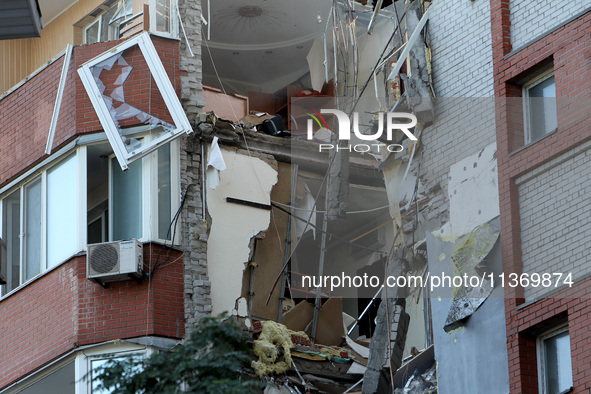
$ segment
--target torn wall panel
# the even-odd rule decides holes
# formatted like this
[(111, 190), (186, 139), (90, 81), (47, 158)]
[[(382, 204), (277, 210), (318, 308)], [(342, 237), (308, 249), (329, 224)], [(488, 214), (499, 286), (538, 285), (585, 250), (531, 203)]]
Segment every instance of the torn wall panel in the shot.
[(443, 236), (451, 236), (456, 237), (468, 233), (478, 226), (491, 220), (499, 215), (498, 179), (496, 153), (496, 142), (484, 148), (480, 152), (470, 156), (450, 166), (449, 175), (448, 194), (450, 202), (450, 221), (438, 232)]
[[(267, 305), (266, 301), (276, 278), (279, 274), (284, 264), (284, 254), (286, 243), (288, 216), (276, 210), (271, 210), (270, 222), (266, 237), (257, 242), (255, 261), (252, 312), (252, 316), (268, 319), (276, 319), (279, 305), (280, 285), (276, 286)], [(289, 204), (291, 197), (291, 167), (288, 163), (278, 162), (278, 181), (271, 191), (271, 200), (284, 204)], [(242, 283), (242, 296), (248, 299), (251, 271), (246, 269)]]
[(277, 172), (271, 166), (260, 159), (222, 149), (222, 153), (227, 169), (220, 174), (220, 184), (215, 190), (207, 189), (206, 199), (209, 213), (212, 219), (211, 231), (209, 236), (207, 256), (208, 264), (208, 275), (211, 282), (211, 296), (213, 308), (212, 314), (216, 315), (223, 311), (232, 311), (235, 307), (235, 302), (241, 295), (243, 272), (245, 268), (245, 263), (249, 260), (250, 250), (249, 245), (251, 238), (269, 227), (270, 219), (270, 211), (248, 206), (225, 202), (228, 197), (270, 205), (270, 195), (272, 187), (277, 183)]

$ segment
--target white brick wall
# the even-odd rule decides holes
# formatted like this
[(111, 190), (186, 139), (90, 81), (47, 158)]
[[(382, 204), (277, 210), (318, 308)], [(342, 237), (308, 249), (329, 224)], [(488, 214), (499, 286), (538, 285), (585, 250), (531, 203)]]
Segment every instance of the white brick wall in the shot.
[[(518, 187), (521, 222), (523, 273), (535, 273), (572, 272), (573, 280), (591, 272), (591, 259), (587, 250), (591, 236), (591, 205), (589, 198), (591, 194), (591, 143), (586, 143), (517, 179), (516, 183)], [(538, 298), (552, 290), (540, 288), (525, 288), (525, 297), (529, 299)]]
[(510, 0), (510, 7), (511, 38), (513, 49), (517, 49), (539, 36), (559, 26), (564, 23), (570, 18), (587, 9), (591, 8), (591, 2), (588, 0), (540, 0), (533, 1), (529, 0)]
[(490, 0), (438, 0), (433, 3), (430, 20), (428, 25), (431, 45), (434, 89), (437, 97), (488, 97), (493, 95), (493, 75)]
[(417, 174), (420, 162), (420, 174), (423, 187), (422, 193), (432, 198), (428, 208), (424, 211), (425, 226), (419, 226), (417, 236), (436, 229), (449, 220), (448, 175), (450, 166), (467, 157), (476, 153), (496, 141), (493, 93), (494, 93), (490, 12), (490, 2), (486, 0), (438, 0), (433, 3), (428, 29), (431, 43), (433, 87), (436, 96), (435, 105), (435, 123), (423, 131), (421, 155), (413, 163), (413, 173)]

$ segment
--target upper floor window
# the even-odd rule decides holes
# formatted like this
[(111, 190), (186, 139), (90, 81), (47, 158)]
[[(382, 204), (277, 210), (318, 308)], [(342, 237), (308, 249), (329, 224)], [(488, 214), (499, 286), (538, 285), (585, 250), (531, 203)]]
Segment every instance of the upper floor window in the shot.
[(178, 18), (176, 6), (176, 2), (172, 0), (150, 0), (150, 30), (156, 32), (176, 37), (178, 34)]
[(523, 85), (523, 93), (522, 91), (524, 105), (525, 143), (527, 144), (535, 141), (541, 138), (557, 129), (557, 118), (556, 99), (555, 80), (553, 68), (538, 75)]
[(101, 14), (97, 16), (95, 20), (88, 24), (84, 29), (84, 36), (83, 34), (84, 43), (90, 44), (102, 41), (108, 41), (120, 38), (119, 27), (123, 21), (133, 15), (133, 4), (132, 0), (121, 0)]
[(546, 394), (556, 394), (569, 392), (573, 387), (570, 341), (568, 326), (563, 326), (552, 330), (540, 336), (537, 341), (539, 382), (540, 392)]

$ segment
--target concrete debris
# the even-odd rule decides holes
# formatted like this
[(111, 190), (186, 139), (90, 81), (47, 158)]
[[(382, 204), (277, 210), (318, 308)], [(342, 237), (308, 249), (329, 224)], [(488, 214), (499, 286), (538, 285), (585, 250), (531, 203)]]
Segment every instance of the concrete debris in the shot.
[(490, 281), (485, 276), (485, 272), (493, 272), (485, 266), (484, 260), (492, 249), (498, 239), (500, 231), (500, 220), (497, 218), (476, 228), (471, 232), (459, 238), (453, 251), (451, 258), (454, 265), (454, 275), (459, 276), (478, 277), (482, 278), (477, 286), (469, 287), (466, 286), (455, 288), (454, 294), (454, 298), (447, 317), (444, 328), (447, 331), (457, 328), (458, 324), (473, 314), (488, 297), (494, 289)]
[(437, 388), (436, 365), (434, 362), (433, 364), (428, 370), (421, 374), (418, 369), (415, 369), (414, 373), (408, 380), (404, 388), (398, 388), (395, 390), (395, 394), (430, 394), (437, 393)]
[[(402, 363), (402, 352), (404, 348), (409, 321), (409, 316), (404, 311), (404, 299), (399, 288), (392, 288), (388, 294), (385, 286), (382, 295), (382, 301), (379, 307), (376, 322), (376, 328), (372, 338), (367, 369), (364, 375), (362, 391), (365, 394), (387, 392), (390, 383), (384, 372), (384, 366), (389, 367), (392, 371), (396, 371)], [(398, 248), (397, 257), (390, 260), (387, 267), (387, 275), (400, 276), (406, 269), (405, 264), (401, 256), (402, 248)]]

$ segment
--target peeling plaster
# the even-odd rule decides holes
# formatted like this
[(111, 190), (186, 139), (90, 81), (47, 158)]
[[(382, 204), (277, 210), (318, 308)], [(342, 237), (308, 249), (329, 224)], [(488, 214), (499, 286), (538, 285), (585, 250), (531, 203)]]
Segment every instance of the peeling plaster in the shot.
[(449, 176), (448, 193), (450, 204), (450, 219), (440, 230), (434, 231), (433, 235), (446, 242), (454, 242), (458, 237), (471, 231), (478, 226), (491, 220), (500, 215), (499, 204), (497, 163), (496, 154), (496, 143), (492, 143), (478, 153), (470, 156), (450, 166)]
[(215, 190), (208, 189), (206, 198), (208, 211), (212, 219), (211, 231), (208, 240), (207, 257), (208, 274), (211, 284), (212, 313), (216, 315), (224, 311), (233, 311), (236, 307), (236, 300), (241, 297), (243, 271), (250, 254), (249, 244), (252, 237), (267, 229), (270, 223), (270, 211), (226, 202), (226, 196), (269, 205), (271, 189), (278, 182), (278, 174), (273, 168), (262, 160), (222, 149), (222, 153), (227, 169), (220, 173), (220, 183)]

